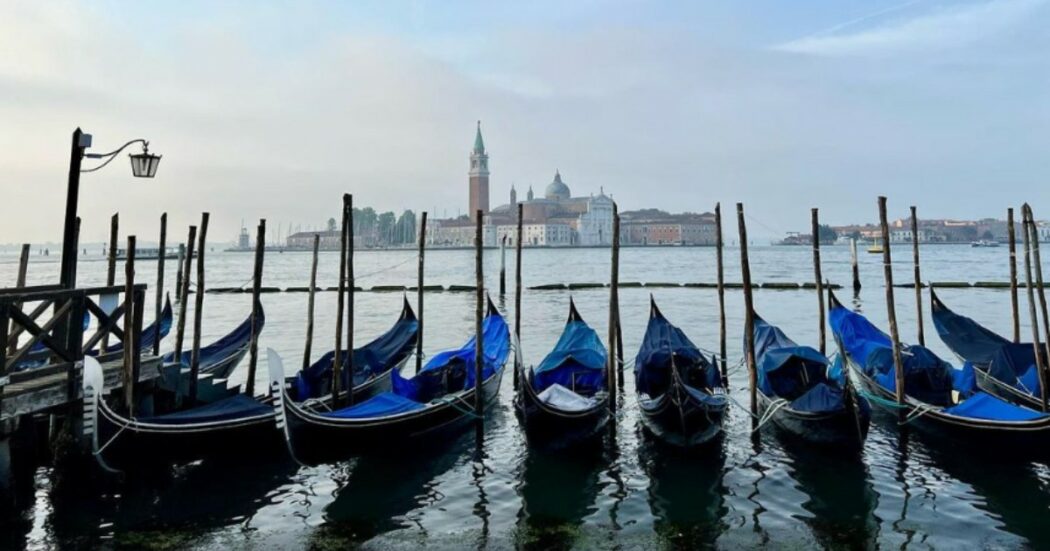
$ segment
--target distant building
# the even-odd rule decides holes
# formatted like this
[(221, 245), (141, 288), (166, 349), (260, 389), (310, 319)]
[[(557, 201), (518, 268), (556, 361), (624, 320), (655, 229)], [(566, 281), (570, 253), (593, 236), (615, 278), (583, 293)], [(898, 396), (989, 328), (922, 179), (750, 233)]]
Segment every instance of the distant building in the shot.
[(716, 240), (715, 216), (712, 212), (672, 214), (656, 209), (646, 209), (637, 211), (627, 211), (621, 214), (621, 243), (627, 245), (714, 245)]
[(478, 123), (474, 145), (470, 155), (469, 184), (469, 218), (476, 221), (476, 214), (479, 209), (485, 215), (489, 210), (489, 177), (488, 156), (486, 152), (480, 128), (480, 120)]

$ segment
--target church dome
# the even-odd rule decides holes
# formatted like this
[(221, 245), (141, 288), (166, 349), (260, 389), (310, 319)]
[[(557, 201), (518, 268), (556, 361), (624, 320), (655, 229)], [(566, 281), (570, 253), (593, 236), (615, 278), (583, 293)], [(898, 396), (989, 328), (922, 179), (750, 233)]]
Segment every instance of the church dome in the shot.
[(561, 180), (560, 172), (556, 171), (554, 179), (547, 187), (545, 191), (545, 198), (551, 200), (566, 200), (571, 197), (570, 188)]

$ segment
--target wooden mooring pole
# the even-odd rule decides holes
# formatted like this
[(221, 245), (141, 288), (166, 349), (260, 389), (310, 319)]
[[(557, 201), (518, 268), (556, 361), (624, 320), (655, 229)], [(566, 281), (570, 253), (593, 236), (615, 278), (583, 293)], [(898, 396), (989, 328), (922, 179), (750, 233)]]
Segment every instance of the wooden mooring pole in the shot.
[(912, 248), (913, 256), (914, 286), (916, 301), (917, 323), (918, 344), (925, 347), (923, 310), (922, 305), (922, 289), (920, 265), (918, 228), (917, 219), (916, 206), (910, 206), (911, 220)]
[(182, 291), (183, 271), (183, 267), (185, 259), (185, 245), (181, 243), (178, 245), (176, 279), (175, 292), (176, 303), (181, 299)]
[(483, 423), (482, 416), (484, 412), (484, 401), (483, 374), (484, 360), (483, 339), (484, 292), (483, 269), (483, 211), (479, 209), (475, 214), (476, 223), (475, 242), (476, 307), (475, 328), (475, 413), (478, 417), (479, 427)]
[(624, 384), (624, 375), (622, 333), (619, 303), (619, 269), (620, 247), (620, 216), (618, 212), (618, 205), (614, 202), (613, 209), (613, 232), (612, 245), (613, 271), (615, 279), (615, 284), (611, 286), (611, 290), (613, 302), (612, 307), (612, 313), (614, 317), (616, 360), (615, 366), (617, 371), (616, 388), (618, 395)]
[(163, 213), (160, 220), (160, 232), (157, 275), (157, 280), (155, 297), (154, 338), (152, 355), (159, 356), (161, 336), (161, 325), (160, 321), (162, 315), (164, 295), (164, 268), (166, 252), (167, 214)]
[(506, 242), (506, 236), (502, 236), (500, 239), (500, 264), (499, 287), (499, 293), (502, 298), (506, 293), (506, 250), (505, 246)]
[(191, 225), (189, 228), (189, 233), (186, 248), (186, 255), (180, 272), (179, 291), (178, 319), (176, 326), (176, 336), (174, 354), (174, 361), (178, 364), (182, 364), (182, 358), (186, 321), (186, 317), (188, 306), (188, 298), (190, 283), (190, 274), (195, 247), (196, 234), (197, 228)]
[(614, 201), (613, 206), (613, 231), (611, 252), (610, 277), (609, 320), (607, 383), (609, 395), (609, 404), (610, 410), (614, 415), (618, 407), (618, 393), (619, 379), (618, 374), (620, 370), (618, 365), (619, 359), (617, 355), (617, 336), (616, 327), (618, 322), (617, 313), (618, 290), (619, 284), (619, 219), (618, 206)]
[(1019, 342), (1020, 338), (1019, 306), (1017, 280), (1016, 237), (1014, 218), (1014, 208), (1008, 208), (1007, 213), (1008, 244), (1009, 250), (1010, 288), (1010, 292), (1012, 315), (1013, 343)]
[(332, 408), (338, 408), (341, 382), (342, 352), (342, 342), (345, 299), (347, 242), (349, 215), (347, 211), (348, 203), (344, 194), (341, 225), (339, 273), (337, 291), (337, 305), (335, 345), (332, 370)]
[(265, 247), (264, 246), (266, 223), (266, 219), (261, 219), (258, 226), (253, 271), (251, 327), (249, 346), (249, 361), (247, 379), (245, 383), (244, 393), (248, 396), (254, 396), (254, 388), (258, 357), (258, 333), (256, 329), (261, 309), (260, 297)]
[(518, 363), (518, 358), (522, 356), (520, 339), (521, 331), (522, 277), (523, 204), (518, 202), (517, 209), (517, 223), (515, 245), (516, 249), (515, 254), (516, 258), (515, 279), (515, 321), (514, 330), (516, 345), (519, 349), (515, 356), (514, 374), (513, 381), (515, 390), (519, 389), (519, 372), (521, 367)]
[(191, 354), (189, 390), (190, 404), (195, 404), (197, 397), (198, 381), (200, 366), (200, 354), (203, 308), (203, 304), (205, 292), (205, 261), (206, 241), (209, 213), (205, 212), (202, 215), (200, 230), (198, 237), (196, 270), (197, 278), (195, 300), (193, 346)]
[(1048, 310), (1042, 278), (1038, 228), (1030, 205), (1026, 204), (1022, 207), (1028, 223), (1028, 231), (1031, 237), (1032, 258), (1030, 262), (1034, 265), (1035, 285), (1035, 292), (1039, 300), (1039, 306), (1044, 330), (1043, 347), (1044, 345), (1043, 355), (1038, 348), (1036, 349), (1037, 357), (1042, 355), (1041, 386), (1044, 390), (1042, 393), (1043, 407), (1044, 412), (1048, 410), (1048, 395), (1050, 395), (1050, 351), (1050, 319), (1048, 319)]
[[(135, 288), (135, 273), (134, 269), (136, 240), (135, 235), (128, 235), (127, 240), (127, 252), (125, 266), (124, 316), (123, 363), (123, 388), (124, 406), (129, 415), (134, 417), (134, 387), (135, 383), (134, 370), (135, 341), (138, 337), (135, 330)], [(72, 323), (79, 323), (79, 320), (72, 320)]]
[(426, 211), (422, 211), (420, 229), (418, 239), (418, 263), (417, 286), (417, 312), (418, 326), (416, 346), (416, 373), (420, 373), (423, 363), (424, 312), (424, 291), (425, 271), (424, 267), (425, 259), (426, 228), (428, 215)]
[(744, 330), (745, 350), (745, 360), (749, 373), (750, 401), (750, 408), (752, 415), (752, 426), (757, 427), (758, 402), (757, 397), (757, 368), (755, 354), (754, 323), (754, 316), (751, 277), (748, 255), (748, 242), (743, 203), (737, 203), (738, 226), (741, 251), (741, 264), (743, 291), (745, 303), (745, 325)]
[(719, 312), (719, 351), (721, 367), (721, 375), (723, 387), (728, 388), (727, 343), (725, 307), (725, 297), (723, 255), (724, 242), (722, 230), (722, 224), (720, 202), (715, 205), (715, 223), (716, 239), (715, 244), (716, 250), (717, 292)]
[(887, 308), (895, 371), (895, 389), (899, 420), (903, 421), (905, 414), (903, 407), (905, 402), (903, 365), (901, 355), (899, 333), (896, 320), (893, 287), (893, 280), (889, 230), (886, 209), (886, 197), (880, 196), (878, 200), (878, 205), (883, 246), (883, 261)]
[(355, 367), (354, 350), (355, 304), (356, 285), (354, 271), (354, 232), (353, 199), (351, 194), (344, 194), (347, 212), (347, 254), (346, 267), (348, 296), (347, 301), (347, 341), (346, 345), (347, 359), (345, 366), (348, 376), (348, 383), (346, 391), (347, 404), (354, 404), (353, 392)]
[[(119, 225), (119, 213), (112, 214), (110, 229), (107, 259), (107, 267), (106, 286), (111, 287), (115, 286), (116, 263), (118, 249), (117, 244)], [(107, 352), (109, 341), (109, 331), (103, 334), (99, 349), (103, 353)]]
[(818, 308), (819, 312), (818, 316), (819, 332), (819, 350), (822, 355), (826, 353), (826, 335), (825, 308), (821, 264), (820, 245), (819, 222), (819, 213), (818, 208), (811, 208), (811, 215), (813, 257), (816, 291), (818, 298)]
[(315, 305), (316, 281), (317, 274), (318, 258), (320, 235), (315, 233), (313, 241), (311, 271), (308, 301), (307, 323), (304, 354), (302, 365), (302, 370), (305, 371), (310, 365), (313, 336)]
[[(27, 243), (22, 245), (20, 253), (18, 271), (16, 277), (15, 288), (21, 288), (25, 287), (27, 279), (28, 265), (31, 249), (31, 245)], [(16, 338), (7, 344), (7, 352), (8, 356), (14, 355), (18, 349), (18, 342)], [(7, 335), (12, 335), (15, 330), (15, 326), (14, 321), (10, 322)], [(20, 309), (22, 305), (18, 304), (15, 307)], [(0, 366), (1, 372), (4, 366)], [(2, 340), (7, 340), (7, 336)]]
[(859, 276), (857, 245), (856, 238), (851, 238), (850, 243), (852, 278), (854, 294), (855, 296), (859, 295), (861, 288), (861, 284)]

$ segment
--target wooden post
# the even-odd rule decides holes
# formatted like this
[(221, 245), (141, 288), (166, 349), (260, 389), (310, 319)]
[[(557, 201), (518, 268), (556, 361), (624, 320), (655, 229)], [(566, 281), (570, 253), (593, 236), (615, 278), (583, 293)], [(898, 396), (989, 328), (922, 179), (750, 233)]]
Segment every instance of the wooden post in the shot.
[(424, 276), (425, 244), (426, 236), (427, 212), (422, 212), (418, 243), (418, 263), (417, 286), (417, 309), (418, 327), (416, 347), (416, 373), (419, 373), (422, 367), (423, 354), (424, 304)]
[(483, 362), (484, 358), (483, 343), (484, 290), (483, 271), (483, 211), (479, 209), (476, 213), (475, 254), (476, 296), (475, 339), (475, 412), (478, 417), (480, 424), (484, 409), (483, 370)]
[(922, 289), (919, 254), (918, 228), (916, 210), (916, 206), (911, 206), (911, 226), (914, 276), (914, 286), (916, 299), (918, 342), (919, 346), (925, 346), (924, 331), (924, 324), (922, 302)]
[(348, 294), (347, 305), (347, 355), (346, 368), (349, 380), (346, 392), (348, 404), (354, 404), (353, 387), (354, 375), (355, 371), (354, 350), (355, 295), (356, 285), (354, 271), (354, 249), (353, 200), (351, 194), (344, 194), (344, 201), (347, 205), (347, 255), (346, 266)]
[(506, 236), (502, 236), (500, 240), (500, 265), (499, 288), (499, 293), (501, 297), (506, 295), (506, 263), (505, 252), (506, 254), (505, 246)]
[(347, 242), (348, 228), (347, 229), (348, 219), (346, 195), (344, 195), (342, 214), (340, 248), (339, 280), (337, 290), (337, 310), (335, 344), (332, 370), (332, 408), (338, 407), (341, 382), (342, 352), (342, 336), (345, 300)]
[[(523, 203), (517, 203), (517, 217), (516, 240), (515, 245), (516, 249), (515, 292), (515, 321), (514, 330), (515, 338), (517, 342), (516, 346), (521, 347), (520, 339), (521, 329), (522, 275), (523, 221)], [(518, 353), (515, 356), (515, 365), (513, 381), (515, 390), (519, 388), (519, 371), (521, 367), (518, 363), (518, 357), (522, 354)]]
[(1013, 343), (1017, 343), (1020, 339), (1020, 333), (1019, 310), (1017, 280), (1016, 241), (1016, 237), (1014, 219), (1014, 208), (1008, 208), (1007, 217), (1009, 256), (1010, 280), (1010, 293), (1012, 312)]
[(181, 243), (178, 245), (177, 260), (176, 282), (175, 289), (176, 299), (177, 303), (181, 299), (182, 291), (183, 271), (183, 267), (185, 259), (185, 245)]
[(302, 365), (303, 372), (310, 366), (311, 360), (315, 306), (315, 298), (319, 245), (320, 235), (315, 233), (313, 241), (313, 245), (310, 284), (308, 299), (307, 323), (305, 348)]
[(196, 233), (197, 227), (190, 225), (189, 232), (186, 248), (186, 255), (181, 268), (180, 275), (178, 317), (176, 329), (176, 337), (174, 353), (174, 359), (176, 364), (182, 365), (182, 358), (184, 338), (190, 281), (190, 273), (195, 247)]
[[(23, 288), (26, 284), (29, 258), (30, 257), (31, 245), (27, 243), (22, 245), (19, 258), (19, 265), (15, 285), (16, 288)], [(16, 338), (13, 342), (8, 343), (7, 352), (9, 356), (15, 354), (18, 348), (18, 343)], [(13, 322), (5, 322), (4, 326), (9, 327), (7, 335), (11, 335), (15, 329)], [(18, 303), (12, 307), (20, 309), (22, 304)], [(2, 343), (7, 340), (6, 336), (0, 343)], [(0, 365), (0, 372), (4, 367)]]
[(741, 250), (741, 263), (743, 290), (745, 302), (745, 325), (744, 329), (745, 345), (745, 359), (749, 372), (750, 400), (750, 407), (752, 415), (752, 425), (756, 427), (758, 410), (757, 393), (757, 368), (755, 356), (754, 321), (754, 316), (750, 269), (747, 249), (748, 243), (743, 204), (737, 203), (737, 208), (739, 235)]
[[(134, 354), (135, 350), (134, 343), (138, 336), (135, 330), (134, 286), (135, 276), (134, 268), (136, 241), (135, 235), (129, 235), (127, 239), (127, 250), (125, 268), (124, 317), (123, 364), (123, 390), (125, 408), (130, 417), (134, 416)], [(77, 320), (71, 320), (72, 325), (80, 322)]]
[(851, 238), (850, 243), (851, 260), (852, 276), (854, 295), (858, 295), (861, 289), (861, 284), (859, 276), (858, 258), (857, 251), (857, 245), (856, 238)]
[[(111, 218), (111, 223), (109, 241), (109, 248), (107, 258), (107, 267), (106, 286), (111, 287), (115, 285), (115, 278), (117, 251), (117, 244), (119, 224), (119, 213), (114, 213)], [(103, 333), (99, 351), (103, 354), (107, 351), (109, 342), (109, 332)]]
[(715, 205), (716, 257), (716, 271), (717, 291), (719, 310), (719, 350), (721, 366), (721, 375), (723, 387), (728, 388), (727, 345), (725, 306), (725, 297), (723, 255), (724, 240), (723, 238), (720, 202)]
[[(1048, 319), (1048, 309), (1042, 277), (1038, 230), (1030, 204), (1025, 204), (1023, 208), (1026, 214), (1031, 237), (1032, 257), (1031, 261), (1034, 266), (1035, 282), (1035, 292), (1038, 297), (1044, 331), (1043, 343), (1045, 356), (1043, 354), (1042, 369), (1040, 373), (1041, 379), (1043, 406), (1045, 412), (1048, 408), (1048, 397), (1050, 386), (1050, 367), (1048, 363), (1050, 359), (1050, 319)], [(1040, 351), (1037, 349), (1037, 357)]]
[(887, 308), (894, 361), (896, 398), (897, 404), (902, 407), (898, 411), (899, 420), (904, 420), (905, 413), (903, 407), (905, 402), (903, 365), (901, 355), (899, 334), (896, 321), (890, 244), (890, 237), (886, 211), (886, 197), (880, 196), (878, 200), (878, 205), (883, 246), (884, 280), (885, 278)]
[(154, 343), (152, 352), (154, 356), (159, 356), (161, 336), (161, 325), (160, 321), (162, 315), (164, 295), (164, 268), (166, 253), (166, 244), (167, 214), (163, 212), (161, 219), (157, 275), (157, 285), (155, 297), (154, 337)]
[(617, 316), (617, 303), (618, 297), (617, 293), (619, 284), (618, 274), (619, 254), (619, 221), (618, 206), (614, 201), (613, 206), (613, 228), (610, 271), (610, 284), (608, 336), (608, 352), (607, 383), (609, 395), (609, 403), (610, 411), (615, 414), (617, 407), (618, 367), (616, 326), (618, 321)]
[(818, 298), (818, 307), (819, 313), (818, 317), (819, 329), (819, 350), (822, 355), (826, 353), (826, 334), (825, 311), (821, 265), (819, 227), (819, 213), (817, 208), (811, 208), (811, 215), (813, 255), (816, 291)]
[(1037, 369), (1039, 373), (1040, 391), (1042, 410), (1047, 412), (1048, 406), (1048, 395), (1046, 382), (1042, 376), (1046, 369), (1043, 359), (1042, 346), (1040, 342), (1039, 327), (1035, 304), (1034, 287), (1032, 271), (1031, 253), (1032, 249), (1030, 244), (1031, 236), (1028, 223), (1027, 209), (1022, 206), (1022, 222), (1026, 285), (1026, 292), (1028, 301), (1030, 322), (1032, 330), (1032, 341), (1036, 362)]
[(196, 270), (197, 278), (195, 301), (193, 345), (191, 357), (189, 389), (190, 405), (195, 404), (197, 397), (197, 392), (200, 363), (201, 332), (203, 311), (203, 302), (206, 289), (205, 282), (205, 257), (207, 228), (210, 214), (206, 212), (202, 214), (200, 230), (198, 237)]
[(260, 294), (265, 247), (263, 245), (265, 238), (266, 219), (261, 219), (258, 227), (253, 272), (252, 301), (251, 328), (249, 347), (249, 361), (247, 378), (244, 391), (247, 396), (254, 396), (254, 387), (258, 356), (258, 333), (256, 332), (257, 320), (261, 310)]

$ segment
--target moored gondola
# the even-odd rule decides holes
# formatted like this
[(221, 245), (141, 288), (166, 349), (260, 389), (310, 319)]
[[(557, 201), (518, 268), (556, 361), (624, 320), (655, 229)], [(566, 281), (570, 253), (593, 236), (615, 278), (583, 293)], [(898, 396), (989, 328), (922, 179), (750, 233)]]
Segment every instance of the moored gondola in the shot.
[[(228, 377), (248, 352), (252, 332), (252, 317), (250, 313), (244, 321), (228, 334), (208, 345), (200, 348), (199, 353), (199, 373), (212, 375), (215, 379), (224, 379)], [(170, 352), (163, 357), (163, 364), (168, 365), (180, 364), (182, 372), (188, 372), (192, 358), (192, 351), (186, 350), (181, 353), (180, 361), (176, 363), (175, 352)], [(265, 315), (261, 304), (258, 309), (258, 316), (255, 322), (255, 335), (261, 333), (265, 324)]]
[(903, 412), (903, 422), (962, 443), (977, 445), (1011, 445), (1011, 453), (1043, 454), (1050, 449), (1050, 415), (1010, 403), (978, 389), (973, 379), (973, 366), (967, 363), (961, 370), (954, 368), (925, 347), (917, 345), (902, 345), (901, 353), (904, 372), (904, 404), (896, 404), (893, 346), (890, 338), (862, 316), (847, 309), (830, 292), (829, 321), (842, 355), (863, 392), (878, 406), (895, 414)]
[[(85, 436), (90, 439), (94, 453), (105, 466), (103, 456), (120, 460), (137, 451), (134, 456), (141, 460), (141, 450), (151, 450), (150, 455), (169, 460), (194, 459), (225, 450), (237, 453), (283, 442), (282, 434), (276, 428), (272, 397), (246, 396), (237, 386), (229, 387), (224, 380), (202, 376), (198, 381), (198, 395), (196, 404), (182, 404), (177, 398), (185, 398), (186, 394), (183, 388), (167, 401), (153, 400), (152, 411), (140, 411), (134, 418), (106, 402), (102, 388), (102, 372), (96, 361), (93, 366), (85, 363)], [(354, 378), (363, 382), (352, 390), (355, 396), (364, 398), (384, 388), (382, 380), (389, 389), (389, 372), (400, 368), (411, 355), (418, 335), (418, 322), (406, 300), (400, 317), (391, 329), (354, 353), (363, 360), (356, 370), (374, 375)], [(330, 396), (308, 399), (317, 407), (328, 407)], [(282, 386), (288, 388), (296, 386), (299, 377), (295, 376), (282, 380)], [(238, 346), (228, 347), (229, 353), (243, 355)]]
[(680, 329), (668, 322), (651, 298), (650, 317), (642, 345), (636, 359), (634, 367), (637, 393), (643, 421), (647, 429), (658, 438), (670, 444), (681, 447), (693, 447), (709, 442), (721, 434), (728, 405), (728, 401), (715, 358), (707, 358)]
[(831, 446), (837, 449), (862, 449), (870, 423), (870, 406), (867, 400), (855, 394), (841, 365), (841, 359), (834, 368), (828, 358), (812, 347), (798, 345), (776, 326), (753, 314), (757, 378), (758, 414), (763, 421), (770, 420), (785, 433), (808, 443)]
[(350, 406), (335, 410), (292, 402), (285, 387), (282, 361), (276, 351), (268, 350), (268, 364), (278, 426), (283, 432), (291, 452), (301, 461), (312, 462), (375, 449), (380, 446), (385, 449), (423, 437), (437, 435), (463, 426), (474, 419), (475, 393), (480, 386), (483, 402), (491, 403), (497, 396), (504, 367), (510, 352), (510, 335), (506, 322), (490, 300), (481, 335), (484, 357), (481, 385), (475, 383), (475, 334), (461, 347), (434, 355), (416, 375), (406, 379), (396, 371), (391, 372), (392, 389)]
[(1041, 388), (1035, 350), (1033, 343), (1015, 343), (986, 328), (970, 318), (956, 313), (947, 307), (931, 288), (931, 313), (937, 333), (950, 350), (962, 360), (974, 366), (977, 385), (983, 390), (1007, 400), (1035, 409), (1042, 409)]
[(582, 318), (570, 297), (570, 312), (559, 340), (551, 351), (536, 368), (526, 369), (522, 365), (521, 382), (514, 401), (517, 414), (531, 443), (557, 448), (587, 440), (599, 433), (609, 420), (609, 397), (606, 380), (606, 350), (597, 334)]

